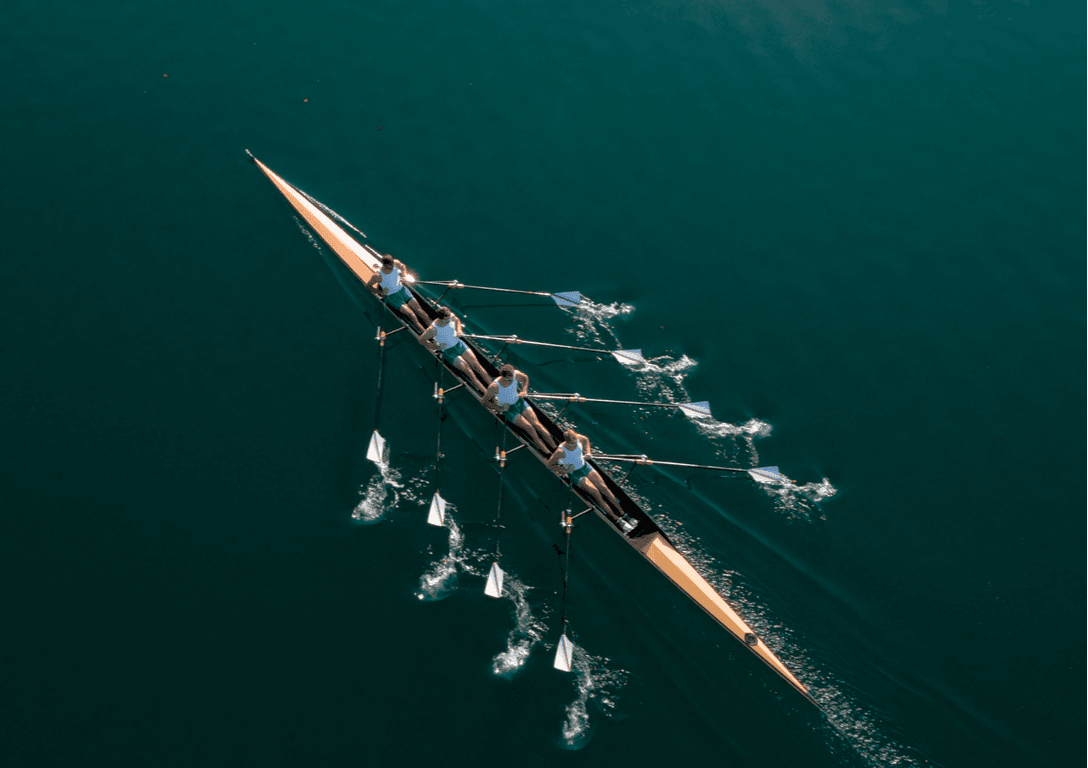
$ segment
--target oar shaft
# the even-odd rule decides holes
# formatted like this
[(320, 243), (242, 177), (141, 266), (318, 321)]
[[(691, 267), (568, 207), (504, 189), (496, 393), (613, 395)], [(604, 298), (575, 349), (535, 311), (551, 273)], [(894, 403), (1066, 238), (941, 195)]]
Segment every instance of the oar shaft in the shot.
[(438, 420), (437, 429), (435, 470), (435, 486), (437, 494), (440, 487), (441, 476), (440, 471), (440, 461), (442, 457), (441, 442), (443, 417), (442, 415), (444, 394), (442, 388), (444, 368), (440, 357), (436, 357), (438, 372), (436, 377), (437, 411), (437, 416)]
[(708, 469), (706, 470), (737, 472), (745, 473), (750, 470), (732, 467), (724, 467), (709, 465), (653, 460), (643, 456), (629, 455), (611, 455), (591, 454), (589, 458), (600, 460), (607, 460), (621, 462), (631, 462), (641, 465), (655, 465), (687, 468)]
[(464, 338), (483, 340), (501, 341), (508, 344), (524, 344), (543, 347), (565, 349), (579, 351), (584, 351), (606, 356), (611, 355), (617, 350), (606, 350), (559, 344), (524, 340), (514, 336), (485, 335), (475, 334), (462, 334)]
[(375, 399), (374, 429), (378, 430), (381, 408), (381, 402), (384, 367), (384, 348), (386, 335), (379, 322), (378, 329), (379, 351), (379, 362), (377, 384)]
[(499, 425), (502, 430), (501, 448), (497, 445), (497, 452), (499, 456), (500, 465), (499, 470), (497, 508), (496, 512), (495, 559), (496, 563), (501, 557), (501, 533), (502, 529), (501, 518), (501, 512), (504, 484), (504, 471), (506, 463), (506, 453), (505, 448), (507, 431), (503, 424), (499, 421)]
[(426, 281), (416, 280), (416, 284), (441, 286), (449, 288), (460, 289), (464, 288), (525, 295), (542, 296), (552, 296), (550, 292), (532, 291), (489, 287), (463, 284), (458, 281)]
[(576, 394), (545, 394), (533, 393), (529, 395), (534, 399), (549, 400), (562, 400), (579, 403), (593, 403), (620, 404), (636, 406), (669, 407), (679, 407), (689, 404), (685, 403), (673, 403), (651, 402), (632, 401), (592, 398), (586, 398)]

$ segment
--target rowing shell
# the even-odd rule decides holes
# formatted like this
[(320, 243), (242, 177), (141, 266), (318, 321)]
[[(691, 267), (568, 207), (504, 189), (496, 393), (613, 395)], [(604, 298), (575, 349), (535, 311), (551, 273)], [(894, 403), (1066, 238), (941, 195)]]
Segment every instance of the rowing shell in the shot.
[[(819, 706), (810, 692), (777, 657), (738, 614), (696, 570), (651, 518), (620, 488), (606, 471), (590, 460), (621, 504), (623, 511), (638, 523), (627, 531), (597, 508), (588, 496), (575, 487), (576, 492), (598, 516), (709, 615), (806, 698)], [(284, 180), (246, 150), (248, 155), (310, 227), (364, 284), (379, 271), (381, 254), (368, 245), (360, 244), (322, 210), (323, 206)], [(549, 458), (537, 452), (528, 436), (508, 421), (507, 428), (543, 463)], [(498, 377), (498, 371), (485, 354), (465, 338), (463, 342), (472, 349), (491, 377)], [(537, 407), (539, 420), (558, 441), (563, 431)], [(434, 319), (436, 305), (408, 286), (420, 305)], [(459, 370), (443, 360), (448, 371), (462, 382), (466, 380)], [(464, 390), (482, 400), (467, 381)], [(416, 333), (407, 322), (396, 315), (409, 333)]]

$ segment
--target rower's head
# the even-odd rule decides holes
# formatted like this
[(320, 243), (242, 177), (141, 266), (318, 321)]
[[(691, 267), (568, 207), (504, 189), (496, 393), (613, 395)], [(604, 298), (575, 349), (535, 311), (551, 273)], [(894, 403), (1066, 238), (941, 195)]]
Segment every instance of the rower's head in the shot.
[(566, 443), (572, 447), (577, 444), (578, 435), (576, 431), (572, 429), (568, 429), (564, 431), (563, 436)]
[(381, 265), (383, 270), (391, 270), (394, 266), (394, 260), (388, 253), (381, 258)]
[(515, 367), (510, 364), (504, 364), (499, 372), (500, 377), (507, 385), (514, 379), (516, 371)]
[(438, 307), (436, 322), (442, 325), (446, 325), (451, 319), (453, 315), (452, 311), (446, 307)]

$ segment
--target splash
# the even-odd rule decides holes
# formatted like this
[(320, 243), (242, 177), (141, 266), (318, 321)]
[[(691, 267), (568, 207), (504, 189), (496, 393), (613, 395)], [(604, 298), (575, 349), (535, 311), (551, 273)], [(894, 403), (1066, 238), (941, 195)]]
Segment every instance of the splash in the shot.
[[(363, 524), (372, 524), (378, 522), (386, 513), (396, 508), (401, 498), (400, 490), (404, 488), (399, 471), (384, 463), (379, 465), (379, 474), (372, 477), (364, 489), (360, 489), (359, 493), (363, 497), (352, 512), (352, 519)], [(388, 501), (391, 492), (392, 500)]]
[(824, 477), (820, 483), (808, 483), (800, 487), (801, 491), (814, 502), (819, 502), (836, 494), (838, 490), (833, 487), (828, 478)]
[(608, 659), (590, 655), (580, 646), (575, 643), (572, 670), (577, 688), (577, 697), (565, 709), (566, 717), (561, 728), (560, 747), (570, 750), (577, 750), (587, 746), (592, 736), (590, 710), (591, 705), (605, 716), (610, 716), (615, 709), (618, 692), (626, 684), (628, 676), (627, 671), (610, 669), (607, 665)]
[[(734, 424), (706, 416), (684, 416), (693, 422), (697, 430), (714, 445), (718, 457), (734, 464), (754, 468), (760, 465), (760, 457), (754, 441), (771, 435), (772, 425), (757, 418), (752, 418), (742, 424)], [(625, 367), (636, 375), (636, 388), (643, 399), (675, 403), (688, 402), (692, 399), (685, 386), (685, 379), (699, 363), (683, 353), (679, 358), (664, 354), (638, 362), (624, 361)], [(761, 488), (773, 499), (775, 508), (789, 520), (809, 522), (826, 518), (817, 505), (837, 492), (825, 477), (820, 483), (810, 483), (800, 486), (792, 482), (778, 486), (761, 484)], [(575, 318), (575, 327), (568, 330), (584, 340), (589, 339), (615, 347), (622, 346), (609, 321), (615, 316), (632, 312), (635, 307), (624, 304), (601, 305), (585, 300), (581, 309), (571, 315)], [(545, 410), (555, 421), (558, 411), (548, 404)], [(623, 488), (630, 493), (633, 487), (624, 481)]]
[[(678, 359), (667, 354), (646, 359), (642, 362), (622, 362), (637, 375), (636, 388), (647, 400), (661, 400), (667, 402), (690, 402), (692, 399), (684, 386), (684, 380), (698, 364), (693, 358), (683, 355)], [(604, 305), (584, 299), (577, 312), (571, 312), (575, 325), (567, 330), (582, 341), (594, 341), (611, 348), (623, 346), (609, 321), (615, 317), (632, 313), (635, 306), (616, 302)], [(719, 421), (711, 417), (697, 417), (693, 419), (701, 433), (712, 438), (741, 438), (754, 467), (759, 461), (754, 448), (753, 439), (770, 435), (771, 425), (754, 418), (741, 426)], [(547, 412), (554, 417), (558, 410), (551, 408)]]
[(418, 600), (435, 601), (444, 599), (456, 589), (459, 566), (463, 558), (464, 536), (452, 514), (457, 508), (447, 501), (445, 526), (448, 530), (448, 553), (432, 563), (420, 578), (420, 587), (416, 594)]
[[(695, 416), (689, 417), (701, 434), (710, 439), (717, 449), (717, 455), (731, 461), (747, 461), (753, 468), (759, 464), (759, 457), (754, 440), (771, 435), (772, 428), (770, 424), (754, 417), (743, 424), (734, 424), (718, 420), (712, 417)], [(647, 359), (643, 364), (628, 366), (639, 376), (636, 386), (642, 396), (649, 400), (656, 399), (668, 402), (688, 402), (692, 399), (684, 386), (685, 379), (699, 363), (685, 354), (678, 359), (666, 355)]]
[[(772, 425), (757, 418), (752, 418), (740, 425), (719, 421), (711, 417), (692, 417), (692, 421), (700, 433), (710, 439), (717, 449), (717, 455), (729, 461), (744, 463), (753, 468), (760, 464), (760, 458), (754, 440), (770, 436)], [(678, 360), (664, 354), (637, 366), (631, 366), (639, 376), (638, 389), (647, 398), (658, 398), (671, 402), (682, 402), (691, 400), (684, 386), (684, 378), (698, 363), (684, 354)], [(776, 509), (789, 519), (806, 522), (827, 519), (816, 504), (836, 494), (836, 490), (825, 477), (820, 483), (810, 483), (800, 486), (791, 481), (783, 485), (764, 485), (759, 486), (774, 500)]]
[(541, 618), (534, 616), (527, 598), (529, 587), (518, 580), (511, 574), (507, 573), (504, 580), (503, 597), (513, 602), (516, 624), (507, 637), (507, 649), (496, 655), (491, 662), (494, 674), (509, 678), (525, 664), (533, 647), (543, 638), (546, 629)]
[(635, 310), (633, 305), (616, 302), (609, 304), (599, 304), (584, 297), (577, 310), (567, 310), (574, 322), (573, 326), (566, 330), (571, 333), (581, 342), (595, 342), (605, 347), (612, 348), (621, 346), (619, 340), (609, 322), (615, 317), (629, 315)]
[(689, 399), (683, 385), (684, 380), (690, 371), (698, 365), (697, 361), (684, 354), (678, 359), (665, 354), (655, 357), (647, 357), (643, 363), (628, 365), (638, 376), (637, 388), (644, 394), (663, 397), (675, 402)]
[(692, 417), (692, 421), (701, 433), (710, 437), (728, 438), (737, 437), (742, 437), (747, 439), (762, 438), (769, 436), (772, 431), (771, 425), (757, 418), (753, 418), (743, 424), (739, 425), (719, 421), (711, 417)]
[(815, 520), (822, 521), (826, 520), (826, 516), (817, 504), (822, 501), (835, 495), (837, 491), (827, 478), (823, 478), (821, 482), (798, 485), (792, 481), (782, 485), (761, 484), (760, 488), (773, 500), (776, 510), (784, 515), (788, 520), (810, 522)]

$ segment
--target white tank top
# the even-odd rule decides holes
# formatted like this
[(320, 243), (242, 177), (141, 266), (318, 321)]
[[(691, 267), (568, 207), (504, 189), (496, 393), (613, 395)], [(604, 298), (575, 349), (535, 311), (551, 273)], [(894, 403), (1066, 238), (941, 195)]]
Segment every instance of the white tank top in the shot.
[(503, 386), (500, 379), (495, 380), (498, 386), (497, 399), (499, 403), (510, 405), (516, 404), (519, 398), (518, 389), (519, 385), (516, 377), (509, 386)]
[(434, 327), (436, 332), (435, 336), (435, 340), (441, 349), (448, 349), (456, 346), (461, 343), (460, 339), (456, 337), (455, 325), (452, 319), (445, 326), (441, 326), (435, 322)]
[(579, 440), (577, 448), (572, 450), (568, 450), (565, 443), (561, 443), (559, 447), (563, 450), (564, 456), (560, 459), (558, 463), (566, 464), (571, 466), (573, 470), (581, 469), (585, 464), (581, 442)]
[(394, 266), (392, 272), (387, 274), (379, 270), (382, 277), (381, 286), (384, 292), (388, 294), (392, 294), (397, 292), (403, 287), (400, 278), (400, 272), (398, 267)]

